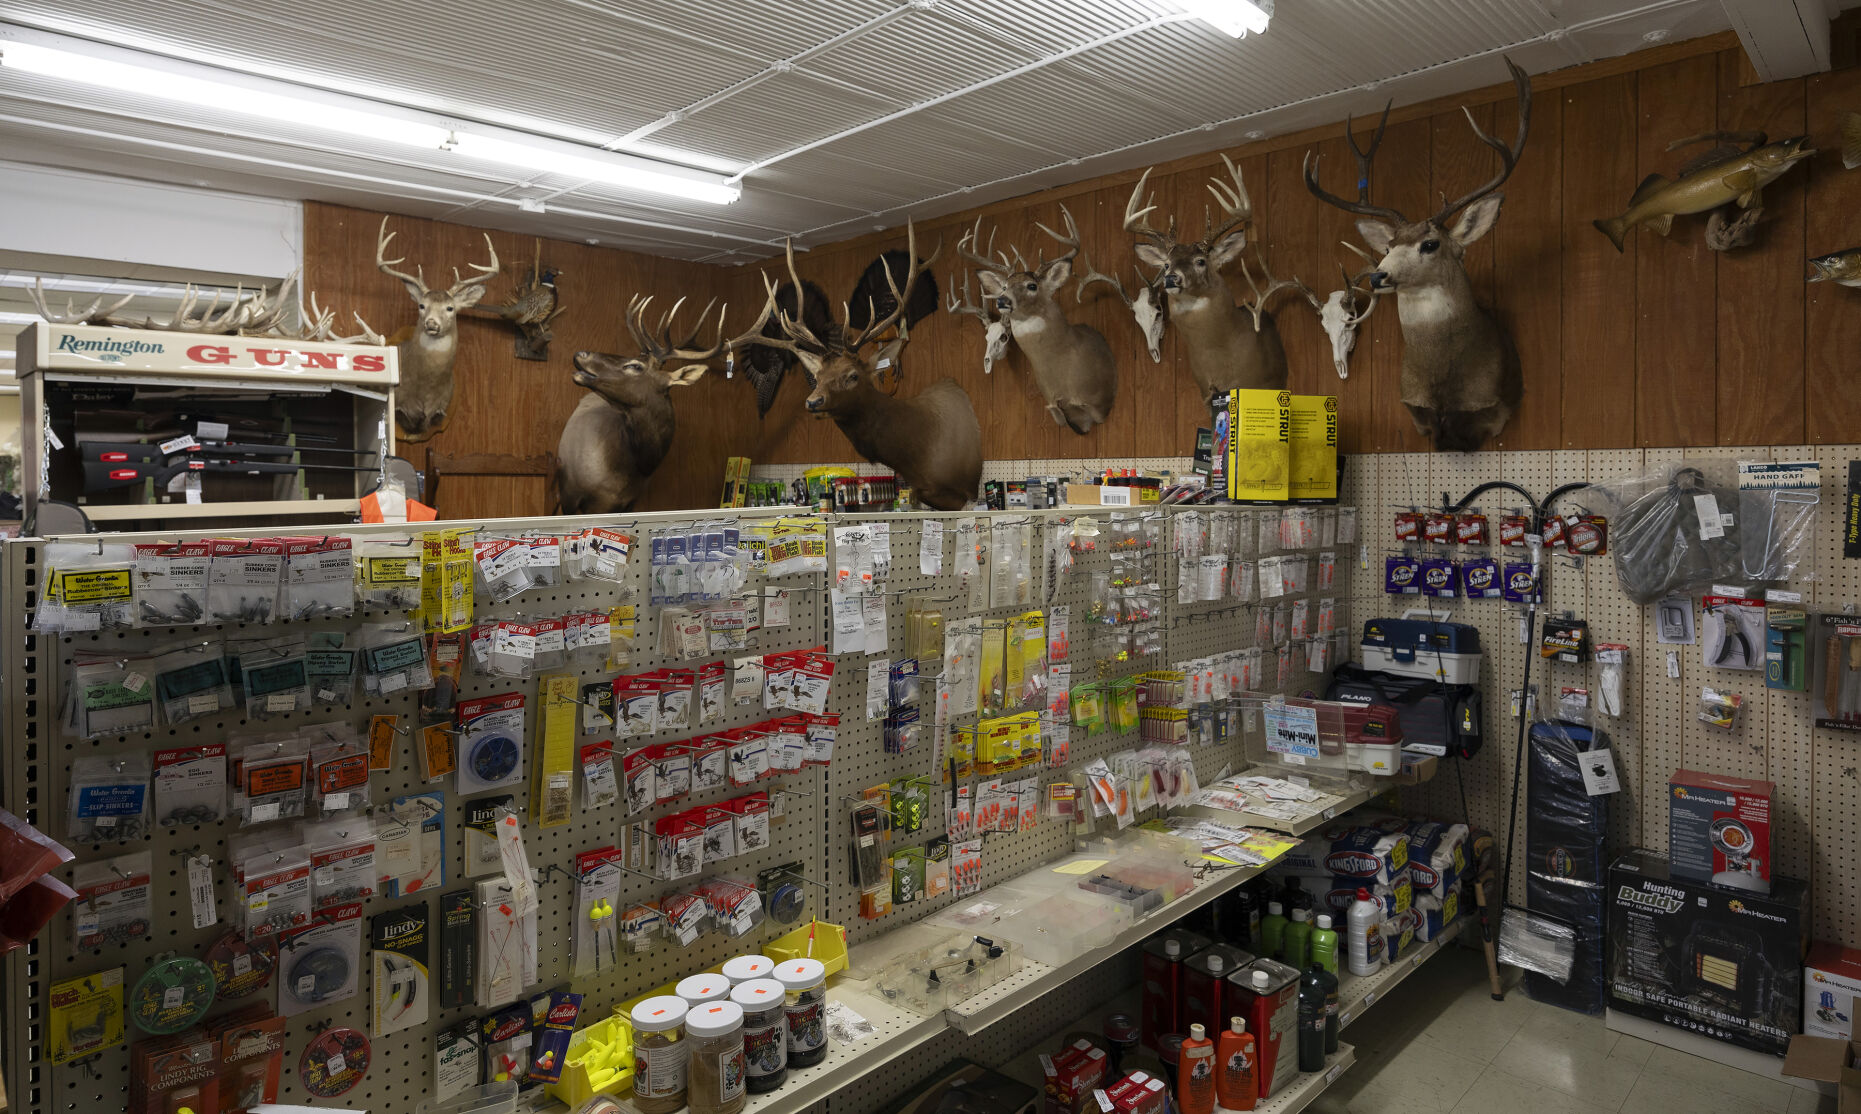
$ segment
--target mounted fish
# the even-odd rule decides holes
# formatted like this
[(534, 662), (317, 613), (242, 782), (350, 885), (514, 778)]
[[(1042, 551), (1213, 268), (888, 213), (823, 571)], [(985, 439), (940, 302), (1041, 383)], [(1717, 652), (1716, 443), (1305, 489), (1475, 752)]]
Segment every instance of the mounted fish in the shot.
[[(1016, 345), (1022, 350), (1053, 421), (1083, 435), (1106, 420), (1117, 391), (1116, 363), (1104, 336), (1090, 325), (1069, 323), (1058, 296), (1072, 278), (1072, 261), (1080, 252), (1077, 228), (1068, 210), (1060, 206), (1067, 232), (1064, 236), (1043, 225), (1036, 226), (1068, 250), (1051, 262), (1040, 256), (1031, 268), (1014, 248), (1014, 263), (977, 253), (972, 246), (980, 244), (981, 217), (959, 243), (958, 255), (974, 268), (988, 304), (1006, 322)], [(985, 373), (993, 361), (985, 354)]]
[[(1710, 213), (1705, 241), (1710, 250), (1725, 251), (1749, 245), (1754, 240), (1755, 228), (1762, 215), (1761, 192), (1793, 166), (1816, 153), (1803, 135), (1771, 143), (1764, 132), (1714, 132), (1679, 139), (1666, 146), (1668, 151), (1700, 142), (1716, 142), (1720, 145), (1685, 163), (1673, 181), (1655, 173), (1642, 180), (1623, 215), (1592, 222), (1621, 252), (1629, 229), (1641, 223), (1664, 236), (1669, 233), (1675, 216)], [(1736, 216), (1727, 213), (1734, 204), (1739, 211)]]
[[(668, 451), (677, 424), (669, 388), (694, 385), (707, 371), (706, 362), (722, 352), (725, 308), (718, 310), (716, 340), (705, 350), (693, 347), (711, 309), (709, 302), (689, 335), (675, 342), (671, 331), (683, 298), (661, 317), (657, 330), (649, 330), (645, 319), (652, 298), (635, 295), (627, 308), (626, 325), (639, 351), (636, 357), (583, 351), (574, 356), (573, 382), (589, 389), (565, 424), (558, 444), (555, 482), (561, 514), (580, 515), (631, 511)], [(673, 361), (689, 361), (682, 366), (667, 368)]]
[(427, 288), (421, 267), (412, 276), (394, 268), (404, 259), (385, 260), (385, 253), (395, 234), (387, 231), (388, 217), (383, 218), (378, 235), (376, 265), (382, 273), (401, 280), (418, 307), (419, 319), (415, 325), (403, 327), (387, 339), (397, 347), (400, 378), (394, 401), (400, 440), (414, 442), (425, 441), (444, 428), (454, 392), (454, 366), (457, 350), (458, 313), (479, 303), (490, 280), (500, 272), (500, 266), (488, 233), (485, 237), (490, 263), (468, 265), (478, 273), (462, 278), (454, 268), (455, 283), (447, 289)]
[(1276, 324), (1266, 305), (1274, 293), (1294, 286), (1293, 282), (1271, 282), (1263, 292), (1242, 268), (1255, 296), (1251, 303), (1236, 304), (1221, 271), (1241, 258), (1252, 219), (1251, 204), (1239, 169), (1223, 154), (1229, 181), (1215, 178), (1207, 185), (1224, 213), (1219, 223), (1207, 218), (1202, 239), (1187, 243), (1176, 240), (1174, 220), (1162, 233), (1149, 226), (1147, 217), (1156, 208), (1144, 194), (1150, 170), (1140, 178), (1127, 204), (1124, 227), (1141, 239), (1134, 248), (1141, 263), (1155, 271), (1154, 281), (1163, 292), (1170, 323), (1180, 331), (1199, 395), (1212, 407), (1231, 390), (1239, 388), (1284, 389), (1288, 379), (1287, 361)]
[[(808, 307), (803, 303), (794, 314), (779, 309), (775, 283), (765, 275), (766, 302), (760, 316), (747, 332), (729, 341), (731, 349), (749, 345), (775, 347), (798, 357), (814, 388), (806, 403), (809, 412), (831, 417), (862, 457), (891, 467), (922, 503), (940, 510), (959, 510), (975, 498), (980, 484), (982, 461), (980, 427), (968, 395), (951, 378), (943, 378), (911, 398), (896, 398), (875, 386), (877, 360), (894, 360), (907, 339), (901, 334), (886, 342), (871, 359), (860, 352), (892, 328), (911, 303), (914, 285), (941, 252), (920, 261), (916, 255), (914, 226), (908, 225), (907, 258), (914, 260), (902, 292), (888, 268), (886, 275), (894, 309), (857, 330), (842, 322), (818, 331), (808, 324)], [(793, 287), (806, 290), (796, 273), (792, 243), (786, 256)], [(777, 323), (783, 336), (769, 337), (765, 327)]]
[[(739, 355), (738, 347), (733, 346), (726, 353), (726, 373), (735, 372), (740, 362), (745, 376), (756, 392), (758, 418), (765, 417), (772, 406), (786, 372), (797, 363), (797, 357), (791, 352), (778, 347), (755, 345)], [(825, 293), (810, 281), (802, 283), (802, 296), (798, 302), (795, 286), (785, 282), (777, 288), (777, 314), (792, 316), (805, 307), (805, 324), (818, 335), (825, 335), (832, 323), (828, 313)], [(763, 327), (763, 334), (772, 339), (781, 339), (784, 335), (778, 320), (770, 320)]]
[(557, 268), (543, 266), (540, 256), (541, 242), (538, 238), (532, 265), (527, 275), (516, 284), (511, 301), (502, 305), (478, 307), (470, 311), (475, 315), (499, 317), (517, 327), (514, 355), (521, 360), (544, 361), (548, 360), (548, 346), (553, 337), (550, 325), (567, 307), (560, 304), (557, 280), (562, 272)]
[(1511, 146), (1487, 134), (1466, 114), (1477, 138), (1500, 155), (1501, 165), (1495, 177), (1421, 221), (1411, 221), (1395, 209), (1329, 194), (1318, 183), (1316, 156), (1308, 151), (1303, 165), (1306, 188), (1325, 203), (1367, 218), (1355, 222), (1359, 234), (1379, 258), (1368, 278), (1372, 292), (1395, 292), (1404, 345), (1401, 360), (1401, 397), (1418, 431), (1440, 451), (1472, 451), (1504, 429), (1523, 395), (1522, 377), (1512, 341), (1487, 310), (1476, 302), (1463, 260), (1465, 248), (1495, 226), (1504, 196), (1496, 192), (1515, 169), (1529, 133), (1531, 98), (1529, 77), (1507, 58), (1517, 93), (1518, 131)]
[(1816, 271), (1808, 277), (1808, 282), (1832, 281), (1838, 285), (1854, 288), (1861, 288), (1861, 246), (1813, 258), (1808, 261)]

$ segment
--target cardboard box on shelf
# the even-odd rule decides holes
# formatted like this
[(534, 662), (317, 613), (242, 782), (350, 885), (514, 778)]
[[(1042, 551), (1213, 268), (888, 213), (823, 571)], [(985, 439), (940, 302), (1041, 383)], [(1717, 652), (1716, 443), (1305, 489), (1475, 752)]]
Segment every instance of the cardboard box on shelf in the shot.
[(1242, 502), (1282, 502), (1290, 498), (1290, 461), (1291, 393), (1266, 389), (1230, 391), (1225, 415), (1227, 492), (1229, 498)]
[(1803, 1032), (1808, 1035), (1846, 1040), (1854, 1036), (1853, 1019), (1857, 1008), (1861, 1008), (1861, 949), (1848, 948), (1838, 944), (1820, 941), (1812, 943), (1804, 966)]
[(1289, 498), (1295, 501), (1334, 501), (1338, 494), (1338, 398), (1330, 395), (1291, 395), (1289, 411)]

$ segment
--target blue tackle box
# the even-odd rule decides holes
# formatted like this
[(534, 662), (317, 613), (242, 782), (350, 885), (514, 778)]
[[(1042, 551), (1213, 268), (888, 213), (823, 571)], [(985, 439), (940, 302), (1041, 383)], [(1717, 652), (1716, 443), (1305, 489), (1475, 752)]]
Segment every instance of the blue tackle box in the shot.
[(1360, 646), (1360, 656), (1366, 669), (1434, 680), (1449, 684), (1478, 684), (1481, 656), (1479, 630), (1471, 625), (1449, 621), (1452, 612), (1410, 608), (1399, 618), (1374, 618), (1364, 622)]

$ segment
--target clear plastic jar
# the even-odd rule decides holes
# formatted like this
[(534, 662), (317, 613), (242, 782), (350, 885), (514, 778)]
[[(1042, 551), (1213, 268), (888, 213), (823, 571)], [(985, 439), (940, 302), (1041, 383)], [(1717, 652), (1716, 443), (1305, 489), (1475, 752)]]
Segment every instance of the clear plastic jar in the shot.
[(727, 1000), (732, 982), (721, 974), (698, 974), (680, 980), (675, 987), (675, 994), (686, 1002), (693, 1009), (703, 1004)]
[(826, 998), (824, 965), (817, 960), (803, 958), (783, 962), (776, 967), (775, 978), (784, 986), (788, 1064), (791, 1068), (808, 1067), (821, 1063), (828, 1054), (828, 1040), (825, 1022)]
[(749, 1093), (762, 1094), (778, 1090), (787, 1080), (787, 1044), (786, 995), (781, 982), (765, 978), (747, 981), (733, 988), (730, 999), (744, 1011), (743, 1038)]
[(691, 1009), (686, 1021), (690, 1057), (689, 1072), (689, 1102), (691, 1114), (740, 1114), (747, 1102), (745, 1052), (743, 1040), (744, 1014), (739, 1006), (729, 1001), (714, 1001)]
[(683, 999), (675, 996), (656, 996), (642, 1001), (633, 1008), (630, 1019), (634, 1034), (634, 1105), (639, 1114), (673, 1114), (686, 1105), (690, 1046), (684, 1029), (689, 1007)]
[(747, 981), (771, 978), (775, 963), (769, 957), (761, 955), (742, 955), (730, 959), (722, 965), (721, 972), (733, 987)]

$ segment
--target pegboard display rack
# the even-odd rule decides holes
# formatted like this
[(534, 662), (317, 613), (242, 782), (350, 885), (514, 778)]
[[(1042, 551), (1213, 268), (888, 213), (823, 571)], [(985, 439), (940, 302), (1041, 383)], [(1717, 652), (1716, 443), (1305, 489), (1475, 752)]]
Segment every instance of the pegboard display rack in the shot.
[[(163, 953), (198, 954), (228, 927), (226, 844), (232, 823), (162, 828), (133, 845), (77, 845), (80, 863), (147, 849), (156, 861), (156, 925), (141, 940), (78, 951), (71, 942), (69, 911), (4, 962), (6, 1033), (5, 1066), (15, 1108), (33, 1114), (122, 1107), (130, 1084), (126, 1045), (81, 1064), (50, 1065), (42, 1044), (49, 986), (63, 979), (123, 965), (134, 975)], [(28, 538), (0, 548), (0, 569), (10, 602), (0, 676), (5, 702), (5, 807), (59, 839), (73, 757), (147, 750), (171, 738), (212, 740), (230, 733), (342, 720), (365, 732), (370, 716), (398, 716), (398, 724), (421, 724), (413, 692), (363, 698), (330, 714), (303, 713), (254, 729), (233, 712), (220, 719), (95, 741), (72, 738), (61, 725), (68, 667), (74, 651), (108, 645), (129, 652), (185, 634), (248, 637), (282, 630), (242, 624), (98, 633), (38, 633), (29, 626), (45, 570), (47, 541)], [(1170, 546), (1173, 511), (1059, 510), (872, 516), (892, 530), (893, 573), (886, 583), (888, 655), (902, 657), (906, 599), (947, 597), (945, 617), (974, 616), (986, 622), (1031, 609), (1071, 608), (1074, 663), (1095, 662), (1095, 637), (1079, 618), (1091, 603), (1091, 573), (1104, 555), (1081, 555), (1071, 572), (1057, 573), (1044, 562), (1046, 532), (1067, 529), (1081, 513), (1154, 515), (1162, 547)], [(764, 867), (799, 861), (807, 877), (810, 913), (847, 927), (854, 943), (911, 923), (949, 903), (919, 902), (874, 921), (862, 921), (847, 866), (846, 811), (842, 799), (879, 780), (934, 771), (936, 750), (887, 755), (876, 722), (864, 718), (864, 666), (882, 654), (839, 656), (828, 709), (843, 714), (834, 762), (763, 783), (784, 802), (767, 849), (722, 863), (716, 872), (752, 876)], [(849, 985), (829, 992), (875, 1025), (875, 1037), (834, 1052), (827, 1069), (798, 1072), (785, 1089), (752, 1102), (752, 1110), (801, 1111), (943, 1036), (996, 1024), (1016, 1036), (1015, 1013), (1055, 988), (1166, 922), (1154, 916), (1091, 959), (1009, 990), (1006, 1001), (983, 1004), (960, 1026), (899, 1011)], [(741, 939), (711, 933), (684, 949), (668, 946), (624, 958), (609, 972), (570, 981), (570, 881), (558, 870), (540, 880), (539, 987), (570, 984), (584, 995), (584, 1019), (599, 1018), (620, 1002), (759, 946), (788, 928), (768, 921)], [(1251, 604), (1177, 605), (1175, 568), (1161, 560), (1155, 577), (1163, 595), (1158, 652), (1086, 674), (1104, 679), (1126, 676), (1252, 641)], [(478, 619), (510, 618), (637, 602), (640, 616), (629, 672), (699, 664), (658, 654), (659, 619), (648, 607), (648, 567), (642, 550), (630, 563), (623, 583), (587, 581), (534, 590), (502, 606), (479, 602)], [(1036, 564), (1024, 599), (969, 610), (952, 557), (959, 523), (965, 519), (985, 529), (1025, 525)], [(375, 1109), (412, 1110), (433, 1090), (431, 1038), (438, 1029), (484, 1012), (464, 1007), (435, 1014), (427, 1026), (373, 1039), (375, 1062), (395, 1069), (373, 1071), (342, 1101)], [(344, 527), (346, 536), (395, 538), (466, 524), (490, 536), (608, 526), (649, 533), (727, 517), (748, 521), (797, 514), (793, 507), (761, 510)], [(393, 769), (371, 777), (374, 802), (434, 789), (445, 790), (446, 880), (421, 894), (371, 900), (363, 916), (422, 902), (436, 917), (435, 894), (462, 886), (463, 806), (450, 783), (428, 783), (413, 770), (412, 732), (403, 729)], [(765, 581), (791, 593), (791, 623), (761, 631), (749, 652), (799, 650), (830, 643), (832, 611), (824, 574), (814, 573)], [(581, 811), (564, 827), (533, 828), (526, 787), (513, 787), (532, 866), (569, 863), (578, 851), (614, 844), (628, 817)], [(984, 888), (1071, 852), (1076, 830), (1045, 818), (1032, 829), (993, 836), (984, 857)], [(281, 1103), (307, 1101), (293, 1068), (312, 1028), (327, 1023), (368, 1028), (366, 977), (359, 996), (298, 1014), (289, 1025)], [(223, 923), (207, 929), (191, 928), (183, 859), (190, 852), (212, 858)], [(1134, 733), (1092, 735), (1062, 724), (1070, 749), (1069, 768), (1140, 743)], [(277, 535), (272, 529), (109, 535), (108, 544)], [(537, 683), (466, 674), (461, 699), (515, 690), (531, 695), (533, 731)], [(1238, 763), (1240, 746), (1190, 747), (1204, 784)], [(944, 528), (941, 573), (923, 576), (916, 559), (924, 525), (935, 518)], [(1173, 920), (1247, 877), (1237, 871), (1201, 885), (1168, 913)], [(675, 889), (671, 884), (628, 875), (620, 899), (629, 904)], [(737, 726), (769, 717), (758, 705), (728, 708), (703, 729)], [(290, 623), (292, 633), (354, 626), (400, 613), (358, 613), (355, 619)], [(942, 794), (934, 794), (924, 831), (943, 832)], [(565, 669), (584, 681), (606, 680), (613, 672), (595, 665)], [(669, 731), (634, 743), (657, 742), (695, 733)], [(864, 520), (822, 515), (830, 528)], [(1041, 786), (1067, 774), (1042, 768)], [(715, 803), (695, 794), (677, 808)], [(1316, 683), (1302, 672), (1288, 691)], [(727, 788), (711, 794), (721, 800), (744, 790)]]

